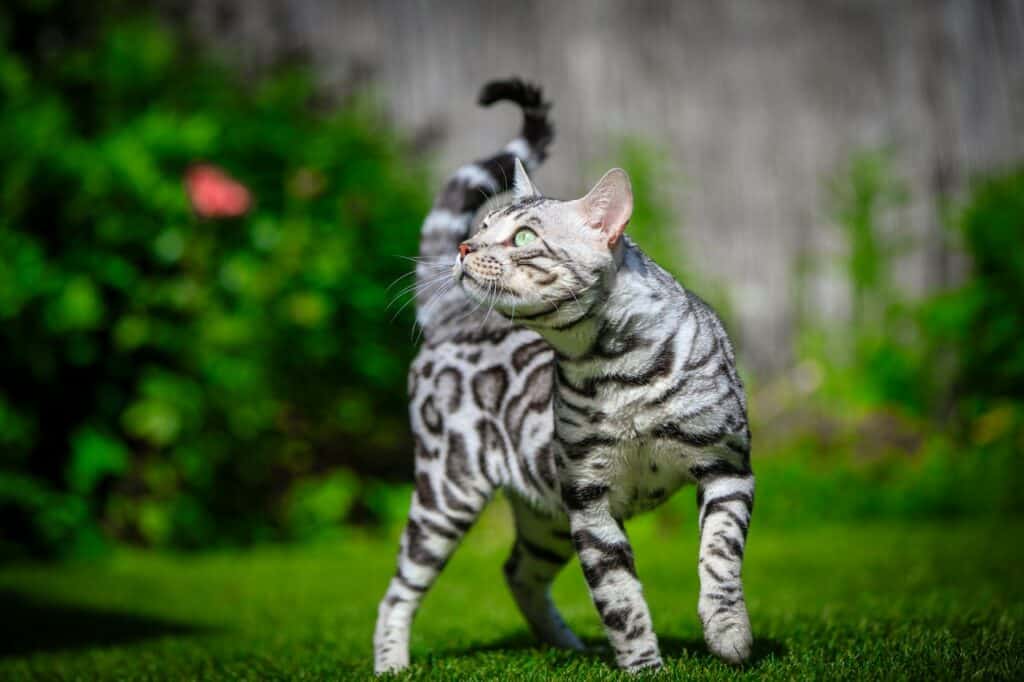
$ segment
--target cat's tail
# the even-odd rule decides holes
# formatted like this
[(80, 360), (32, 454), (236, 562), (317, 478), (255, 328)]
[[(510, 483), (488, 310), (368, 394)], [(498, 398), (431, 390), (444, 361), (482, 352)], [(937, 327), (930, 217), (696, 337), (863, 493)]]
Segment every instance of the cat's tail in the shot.
[[(422, 227), (420, 255), (425, 262), (453, 261), (459, 244), (469, 237), (469, 232), (476, 211), (491, 197), (511, 189), (514, 173), (514, 163), (517, 156), (530, 172), (545, 159), (548, 146), (553, 139), (554, 129), (548, 117), (550, 103), (545, 101), (539, 87), (516, 78), (487, 82), (478, 96), (479, 105), (488, 106), (500, 101), (510, 101), (519, 105), (523, 114), (523, 122), (519, 134), (494, 155), (463, 166), (447, 179)], [(419, 280), (427, 273), (418, 273)]]

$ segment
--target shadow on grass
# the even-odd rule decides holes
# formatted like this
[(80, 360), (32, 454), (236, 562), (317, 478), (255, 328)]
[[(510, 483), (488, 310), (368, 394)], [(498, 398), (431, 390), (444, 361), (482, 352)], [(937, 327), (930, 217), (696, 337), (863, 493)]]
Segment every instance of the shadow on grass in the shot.
[(152, 638), (210, 633), (213, 629), (167, 621), (136, 614), (48, 601), (10, 591), (2, 590), (0, 597), (0, 658), (24, 656), (34, 653), (131, 643)]
[[(544, 648), (545, 646), (526, 632), (508, 636), (492, 642), (478, 646), (454, 649), (438, 652), (438, 656), (463, 657), (485, 652), (506, 652), (511, 653)], [(670, 636), (658, 636), (662, 657), (668, 662), (678, 658), (703, 660), (717, 660), (708, 650), (706, 645), (702, 639), (687, 639)], [(778, 660), (786, 657), (789, 652), (784, 642), (771, 638), (756, 638), (754, 644), (752, 656), (741, 668), (750, 671), (757, 670), (763, 662), (769, 659)], [(604, 660), (610, 665), (614, 666), (614, 659), (609, 645), (606, 640), (589, 638), (584, 640), (587, 650), (580, 652), (566, 650), (563, 654), (567, 662), (573, 656)]]

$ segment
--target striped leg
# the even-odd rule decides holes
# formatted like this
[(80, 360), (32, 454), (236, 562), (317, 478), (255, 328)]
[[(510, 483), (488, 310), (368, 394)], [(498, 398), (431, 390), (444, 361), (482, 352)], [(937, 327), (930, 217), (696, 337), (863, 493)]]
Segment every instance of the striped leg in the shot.
[(744, 546), (752, 513), (754, 494), (754, 476), (749, 475), (721, 476), (700, 481), (698, 488), (699, 515), (701, 534), (699, 561), (700, 595), (698, 609), (708, 647), (717, 656), (731, 663), (741, 663), (750, 656), (753, 641), (749, 619), (744, 599), (741, 575)]
[(509, 495), (515, 517), (517, 536), (512, 552), (504, 567), (505, 577), (515, 600), (534, 634), (544, 642), (557, 647), (580, 650), (585, 647), (565, 623), (551, 599), (550, 586), (558, 573), (573, 555), (567, 518), (548, 516), (536, 510), (520, 498)]
[(632, 549), (622, 526), (611, 514), (608, 507), (607, 487), (603, 485), (571, 485), (563, 481), (563, 498), (569, 514), (573, 540), (594, 603), (604, 624), (606, 633), (615, 652), (618, 665), (625, 670), (632, 671), (660, 667), (662, 662), (648, 607), (644, 599), (641, 584), (636, 573)]
[(453, 502), (443, 511), (432, 494), (425, 494), (421, 479), (414, 494), (407, 524), (400, 543), (397, 570), (379, 606), (377, 623), (374, 636), (375, 672), (379, 674), (404, 669), (409, 665), (409, 642), (411, 623), (418, 607), (466, 532), (471, 526), (487, 500), (479, 496), (472, 502)]

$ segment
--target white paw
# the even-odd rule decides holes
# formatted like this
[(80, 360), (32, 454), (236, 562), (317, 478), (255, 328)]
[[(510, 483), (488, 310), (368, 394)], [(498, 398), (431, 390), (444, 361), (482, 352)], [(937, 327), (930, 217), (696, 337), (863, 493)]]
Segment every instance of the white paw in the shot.
[(707, 644), (712, 653), (727, 662), (734, 664), (741, 664), (749, 658), (752, 650), (753, 640), (749, 625), (734, 622), (727, 625), (713, 634), (707, 632), (706, 637)]
[(660, 656), (636, 665), (630, 666), (625, 668), (626, 672), (632, 674), (637, 674), (645, 672), (653, 672), (662, 668), (663, 666), (663, 662)]
[(399, 657), (383, 658), (375, 661), (374, 671), (376, 675), (381, 675), (399, 672), (408, 668), (409, 664), (408, 657), (403, 660)]

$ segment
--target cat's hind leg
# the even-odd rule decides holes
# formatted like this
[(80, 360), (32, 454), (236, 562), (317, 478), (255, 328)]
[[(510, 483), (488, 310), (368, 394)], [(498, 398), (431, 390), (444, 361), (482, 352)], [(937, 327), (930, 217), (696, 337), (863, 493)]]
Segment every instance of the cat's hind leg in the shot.
[(552, 601), (550, 587), (558, 573), (575, 553), (571, 540), (568, 518), (562, 515), (552, 516), (537, 510), (517, 495), (510, 494), (509, 498), (514, 513), (516, 528), (516, 540), (509, 558), (503, 567), (506, 580), (518, 606), (534, 634), (542, 641), (556, 647), (581, 650), (585, 647), (566, 624)]
[[(418, 454), (416, 483), (407, 524), (401, 538), (397, 569), (379, 606), (374, 639), (375, 672), (379, 674), (401, 670), (408, 667), (410, 628), (417, 609), (450, 557), (489, 499), (493, 489), (485, 480), (471, 480), (442, 475), (441, 467), (432, 465), (443, 460), (436, 459), (432, 462)], [(446, 463), (460, 466), (467, 453), (457, 446), (446, 453)]]
[(752, 474), (714, 476), (698, 482), (699, 519), (701, 535), (699, 557), (700, 595), (698, 609), (708, 647), (717, 656), (732, 663), (741, 663), (749, 657), (753, 642), (750, 623), (745, 603), (741, 575), (745, 543), (752, 513), (754, 494), (754, 478)]

